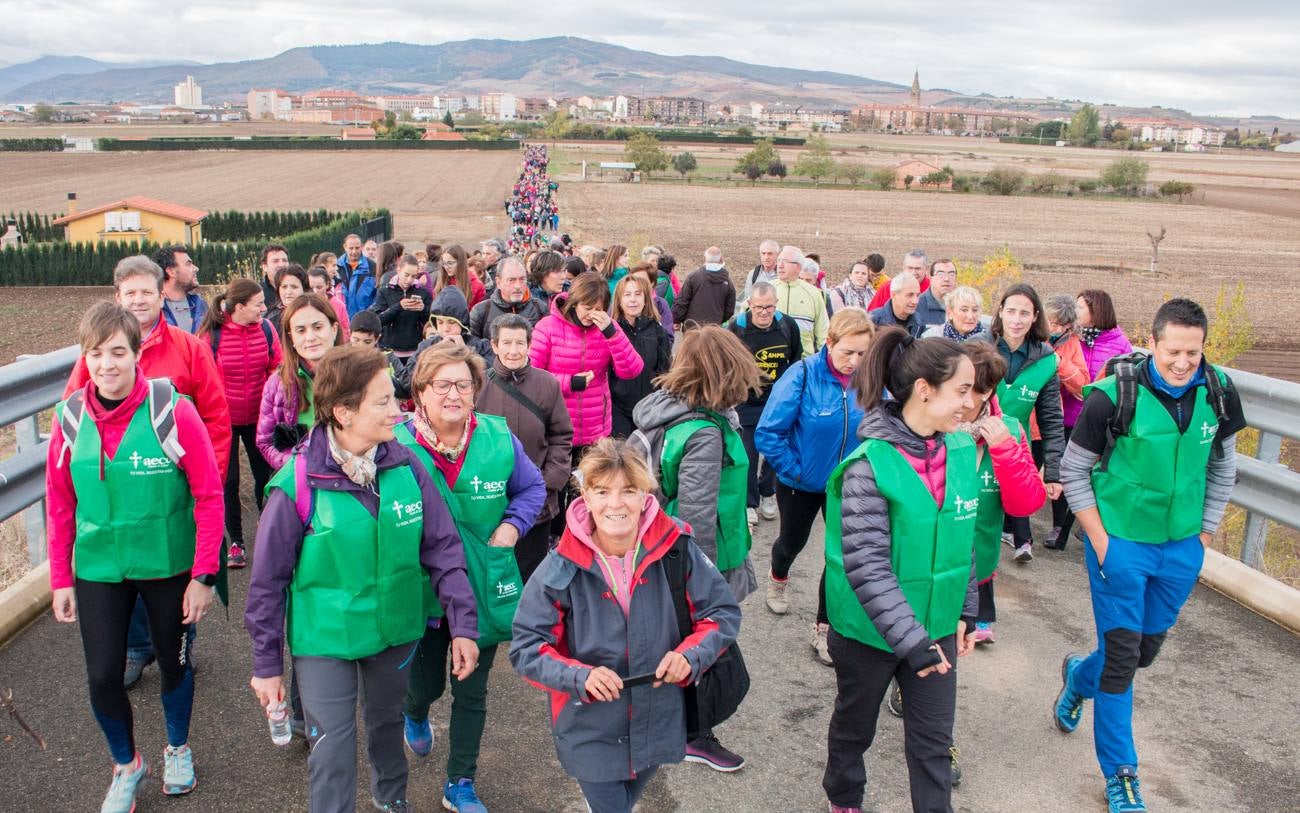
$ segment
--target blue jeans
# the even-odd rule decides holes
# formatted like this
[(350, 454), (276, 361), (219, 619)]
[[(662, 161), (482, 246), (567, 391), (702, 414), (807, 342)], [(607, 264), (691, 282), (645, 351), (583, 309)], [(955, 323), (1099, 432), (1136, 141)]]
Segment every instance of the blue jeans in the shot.
[[(148, 659), (154, 655), (154, 649), (150, 633), (147, 614), (143, 600), (137, 597), (128, 627), (127, 652), (130, 657), (142, 660)], [(195, 636), (196, 624), (189, 624), (187, 631), (187, 650), (192, 651), (192, 646)]]
[(1204, 557), (1204, 548), (1198, 536), (1156, 544), (1142, 543), (1111, 537), (1103, 566), (1099, 564), (1091, 543), (1084, 544), (1098, 645), (1074, 673), (1074, 686), (1083, 697), (1094, 699), (1094, 745), (1103, 776), (1113, 776), (1121, 765), (1137, 769), (1137, 756), (1132, 733), (1132, 681), (1137, 669), (1151, 665), (1197, 581)]

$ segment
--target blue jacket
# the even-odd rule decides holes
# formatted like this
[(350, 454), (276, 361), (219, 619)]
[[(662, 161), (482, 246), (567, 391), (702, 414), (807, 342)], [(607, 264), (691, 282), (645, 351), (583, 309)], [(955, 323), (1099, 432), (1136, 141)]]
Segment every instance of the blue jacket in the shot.
[(338, 278), (344, 282), (350, 282), (351, 278), (356, 275), (374, 275), (374, 262), (363, 254), (355, 270), (348, 265), (346, 255), (340, 255), (337, 264)]
[(819, 493), (824, 491), (832, 470), (859, 445), (854, 434), (864, 415), (855, 391), (842, 385), (828, 367), (827, 348), (807, 357), (789, 367), (772, 388), (756, 429), (755, 446), (772, 467), (781, 483), (798, 490)]
[[(207, 301), (199, 294), (191, 292), (186, 294), (186, 299), (192, 315), (192, 329), (188, 332), (196, 334), (201, 323), (209, 308)], [(162, 316), (171, 326), (177, 326), (176, 318), (171, 311), (165, 296), (163, 296)]]
[(376, 287), (373, 273), (354, 273), (347, 282), (344, 296), (348, 314), (350, 319), (358, 313), (371, 307), (376, 299)]

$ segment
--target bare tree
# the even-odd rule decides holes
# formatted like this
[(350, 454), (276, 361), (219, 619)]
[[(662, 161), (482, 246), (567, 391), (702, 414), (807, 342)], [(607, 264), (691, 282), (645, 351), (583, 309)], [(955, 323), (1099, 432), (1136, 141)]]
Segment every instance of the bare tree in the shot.
[(1151, 273), (1157, 273), (1158, 263), (1158, 255), (1159, 245), (1166, 235), (1166, 228), (1161, 224), (1158, 235), (1148, 229), (1147, 234), (1152, 246)]

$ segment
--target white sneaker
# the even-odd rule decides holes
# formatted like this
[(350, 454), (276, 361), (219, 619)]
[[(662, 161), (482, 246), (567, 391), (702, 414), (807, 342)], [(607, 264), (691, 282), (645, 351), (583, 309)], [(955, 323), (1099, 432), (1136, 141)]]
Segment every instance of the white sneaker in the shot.
[(753, 508), (748, 508), (746, 513), (748, 525), (752, 528), (758, 524), (758, 512)]
[(814, 625), (814, 633), (811, 644), (817, 658), (822, 664), (829, 666), (833, 666), (833, 660), (828, 649), (828, 642), (827, 638), (829, 630), (829, 625), (818, 623)]
[(1013, 534), (1004, 532), (1001, 536), (1002, 543), (1014, 549), (1016, 548), (1016, 545)]
[(763, 520), (776, 520), (778, 511), (775, 496), (766, 496), (760, 498), (759, 513)]
[(766, 588), (766, 607), (775, 614), (782, 615), (788, 613), (789, 605), (786, 593), (789, 580), (778, 580), (769, 573), (769, 578)]

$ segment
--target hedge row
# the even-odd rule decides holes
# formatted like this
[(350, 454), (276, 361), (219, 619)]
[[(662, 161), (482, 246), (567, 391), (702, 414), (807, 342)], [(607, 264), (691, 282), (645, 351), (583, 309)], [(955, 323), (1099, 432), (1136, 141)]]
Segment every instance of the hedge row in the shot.
[[(71, 243), (61, 242), (8, 247), (0, 251), (0, 286), (37, 285), (68, 285), (99, 286), (112, 284), (112, 272), (117, 262), (124, 257), (142, 253), (150, 254), (159, 247), (153, 243)], [(338, 252), (348, 233), (359, 232), (364, 222), (375, 217), (385, 218), (385, 233), (392, 234), (392, 214), (382, 209), (375, 212), (349, 212), (318, 226), (283, 237), (277, 241), (285, 246), (292, 261), (306, 265), (314, 254), (327, 250)], [(199, 267), (204, 283), (222, 283), (235, 276), (258, 277), (258, 255), (265, 241), (244, 240), (233, 243), (208, 242), (190, 248), (189, 254)]]
[(9, 138), (0, 140), (0, 152), (62, 152), (65, 144), (61, 138)]
[(403, 140), (348, 141), (338, 140), (298, 140), (286, 138), (245, 140), (213, 138), (182, 140), (152, 139), (128, 140), (109, 138), (96, 139), (96, 149), (102, 151), (185, 151), (208, 150), (471, 150), (506, 150), (519, 149), (519, 140), (473, 141), (425, 141)]
[(46, 214), (26, 211), (18, 212), (12, 211), (3, 216), (3, 223), (0, 227), (1, 234), (9, 222), (14, 221), (18, 230), (26, 242), (45, 242), (62, 241), (64, 237), (64, 230), (62, 226), (52, 226), (52, 221), (61, 215), (55, 214)]
[(221, 212), (210, 212), (202, 222), (202, 233), (205, 240), (215, 242), (235, 242), (243, 240), (271, 239), (315, 228), (346, 216), (341, 213), (321, 209), (313, 212), (296, 211), (292, 212), (270, 211), (245, 212), (237, 210)]

